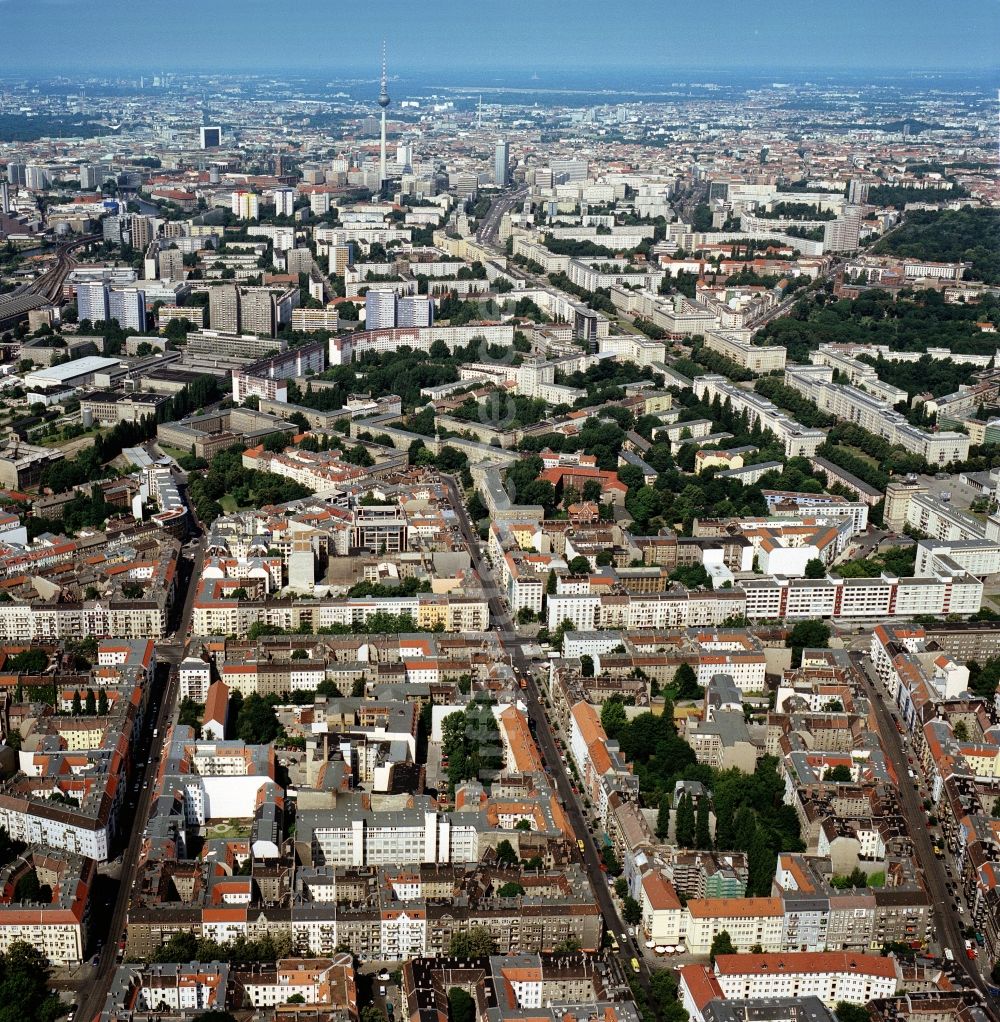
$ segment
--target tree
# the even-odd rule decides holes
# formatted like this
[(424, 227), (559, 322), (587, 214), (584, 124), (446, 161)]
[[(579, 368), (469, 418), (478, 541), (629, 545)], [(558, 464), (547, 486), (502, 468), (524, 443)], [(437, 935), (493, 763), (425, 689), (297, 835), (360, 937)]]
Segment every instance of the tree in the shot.
[(588, 654), (583, 654), (580, 659), (581, 661), (581, 675), (584, 677), (590, 678), (594, 677), (594, 671), (595, 671), (593, 658)]
[(95, 716), (97, 709), (96, 696), (92, 688), (88, 688), (86, 693), (85, 704), (85, 708), (87, 716)]
[(601, 724), (609, 739), (616, 740), (625, 728), (628, 722), (623, 702), (619, 699), (615, 698), (606, 701), (603, 705), (601, 711)]
[(844, 1001), (839, 1001), (836, 1005), (834, 1013), (838, 1022), (870, 1022), (871, 1017), (869, 1012), (866, 1007), (849, 1003)]
[(3, 1022), (18, 1022), (22, 1020), (38, 1020), (42, 1022), (50, 1022), (63, 1016), (66, 1010), (56, 995), (48, 989), (51, 973), (48, 961), (35, 947), (25, 941), (13, 941), (5, 955), (0, 956), (0, 1018)]
[(460, 987), (452, 987), (448, 992), (448, 1022), (476, 1022), (476, 1008), (474, 999), (466, 990)]
[(522, 896), (525, 892), (525, 888), (519, 883), (511, 881), (506, 883), (499, 888), (497, 892), (498, 897), (503, 898), (512, 898)]
[(623, 918), (626, 923), (633, 926), (641, 922), (642, 916), (642, 910), (638, 901), (630, 896), (626, 896), (623, 900)]
[(695, 827), (695, 816), (691, 796), (685, 792), (681, 797), (677, 808), (675, 826), (676, 843), (683, 848), (690, 848), (694, 845)]
[(821, 621), (815, 620), (807, 620), (796, 623), (790, 632), (786, 640), (786, 647), (793, 649), (792, 660), (792, 666), (797, 667), (801, 665), (802, 650), (806, 648), (828, 648), (830, 633), (829, 627)]
[(616, 893), (620, 899), (624, 899), (629, 893), (628, 881), (624, 877), (620, 877), (615, 880), (614, 888)]
[(809, 579), (822, 579), (826, 577), (826, 567), (823, 561), (818, 558), (812, 558), (806, 563), (805, 570), (805, 577)]
[(702, 690), (698, 683), (696, 673), (689, 663), (684, 662), (676, 669), (673, 680), (673, 686), (678, 700), (688, 700), (700, 698), (703, 694)]
[(485, 926), (473, 926), (465, 933), (453, 933), (449, 946), (449, 955), (453, 957), (470, 958), (489, 956), (496, 953), (496, 944), (492, 932)]
[(699, 798), (696, 815), (695, 847), (700, 850), (712, 849), (712, 843), (710, 827), (709, 799), (703, 795)]
[(237, 730), (238, 737), (247, 744), (269, 745), (282, 733), (282, 729), (274, 713), (272, 706), (263, 698), (256, 694), (250, 694), (244, 701), (238, 717)]
[(598, 502), (601, 498), (601, 485), (599, 481), (595, 479), (585, 481), (582, 493), (583, 499), (590, 502)]
[(97, 702), (97, 713), (102, 716), (107, 715), (108, 709), (108, 701), (106, 689), (102, 686), (98, 691)]
[(72, 713), (76, 716), (82, 715), (83, 710), (81, 696), (79, 690), (75, 690), (73, 695), (72, 704)]
[(546, 585), (546, 591), (547, 595), (555, 595), (557, 591), (557, 577), (554, 569), (550, 569), (548, 575)]
[(671, 800), (669, 795), (665, 794), (661, 796), (658, 811), (656, 829), (656, 835), (660, 840), (665, 840), (669, 837), (671, 805)]
[(959, 720), (954, 724), (953, 729), (954, 737), (961, 742), (969, 742), (969, 733), (968, 726), (964, 720)]
[(617, 876), (623, 871), (613, 849), (610, 845), (605, 845), (602, 851), (602, 859), (610, 875)]
[(518, 861), (518, 857), (510, 841), (506, 839), (502, 839), (497, 846), (497, 861), (502, 864), (515, 865)]
[(710, 961), (714, 964), (717, 957), (721, 955), (731, 955), (736, 954), (736, 950), (732, 942), (730, 935), (727, 930), (722, 930), (712, 940), (710, 951)]
[(570, 561), (568, 566), (571, 574), (576, 575), (582, 575), (589, 574), (591, 570), (590, 562), (587, 558), (581, 555), (577, 555)]
[(850, 783), (852, 779), (850, 768), (843, 764), (838, 764), (837, 766), (827, 769), (824, 776), (824, 780), (840, 783)]
[(7, 661), (7, 670), (11, 673), (21, 673), (34, 675), (43, 673), (47, 668), (49, 661), (49, 656), (41, 649), (28, 649), (14, 655)]

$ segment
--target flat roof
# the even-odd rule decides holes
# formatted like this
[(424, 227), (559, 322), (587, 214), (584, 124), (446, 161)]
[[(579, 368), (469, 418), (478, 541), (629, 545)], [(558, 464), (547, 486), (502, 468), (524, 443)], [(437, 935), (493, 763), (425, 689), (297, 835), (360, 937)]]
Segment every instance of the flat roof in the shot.
[(121, 359), (91, 355), (53, 366), (35, 370), (25, 376), (25, 382), (34, 380), (55, 383), (59, 383), (121, 364)]

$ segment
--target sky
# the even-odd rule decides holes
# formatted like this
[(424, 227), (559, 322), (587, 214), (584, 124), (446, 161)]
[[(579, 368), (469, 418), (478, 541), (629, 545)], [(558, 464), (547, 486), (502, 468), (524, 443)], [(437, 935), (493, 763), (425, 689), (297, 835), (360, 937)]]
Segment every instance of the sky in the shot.
[(394, 69), (455, 72), (496, 69), (533, 74), (619, 69), (641, 74), (645, 66), (660, 76), (668, 69), (745, 70), (842, 70), (892, 73), (935, 70), (996, 71), (1000, 62), (1000, 0), (658, 0), (370, 0), (361, 4), (329, 0), (0, 0), (0, 69), (46, 73), (209, 70), (326, 71), (333, 75), (377, 67), (383, 37)]

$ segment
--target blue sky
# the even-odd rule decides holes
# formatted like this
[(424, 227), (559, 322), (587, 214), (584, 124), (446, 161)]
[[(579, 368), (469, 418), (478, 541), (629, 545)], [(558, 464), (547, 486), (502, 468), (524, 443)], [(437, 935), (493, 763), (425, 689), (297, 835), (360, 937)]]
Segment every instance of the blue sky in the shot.
[(373, 0), (359, 4), (333, 0), (0, 0), (0, 70), (179, 70), (328, 69), (332, 75), (377, 64), (380, 41), (385, 36), (396, 68), (430, 70), (523, 69), (527, 75), (549, 71), (624, 68), (634, 73), (646, 66), (660, 76), (669, 69), (831, 69), (884, 71), (997, 70), (1000, 51), (1000, 0), (713, 0), (709, 2), (662, 0)]

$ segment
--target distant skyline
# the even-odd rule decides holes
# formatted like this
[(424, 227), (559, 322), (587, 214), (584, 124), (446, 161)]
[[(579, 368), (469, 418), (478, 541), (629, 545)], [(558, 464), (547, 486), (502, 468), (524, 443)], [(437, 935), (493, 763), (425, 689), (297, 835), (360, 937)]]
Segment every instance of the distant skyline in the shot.
[(678, 3), (673, 0), (636, 0), (620, 7), (605, 0), (511, 0), (483, 5), (473, 0), (437, 0), (433, 3), (391, 0), (356, 7), (328, 0), (161, 0), (155, 3), (109, 0), (88, 4), (73, 0), (0, 0), (0, 69), (41, 74), (182, 71), (324, 71), (332, 75), (377, 71), (383, 36), (387, 43), (391, 70), (524, 72), (525, 77), (548, 72), (620, 69), (662, 77), (672, 69), (866, 71), (891, 73), (942, 70), (997, 71), (1000, 48), (1000, 0), (911, 0), (903, 5), (876, 0), (716, 0), (711, 4)]

